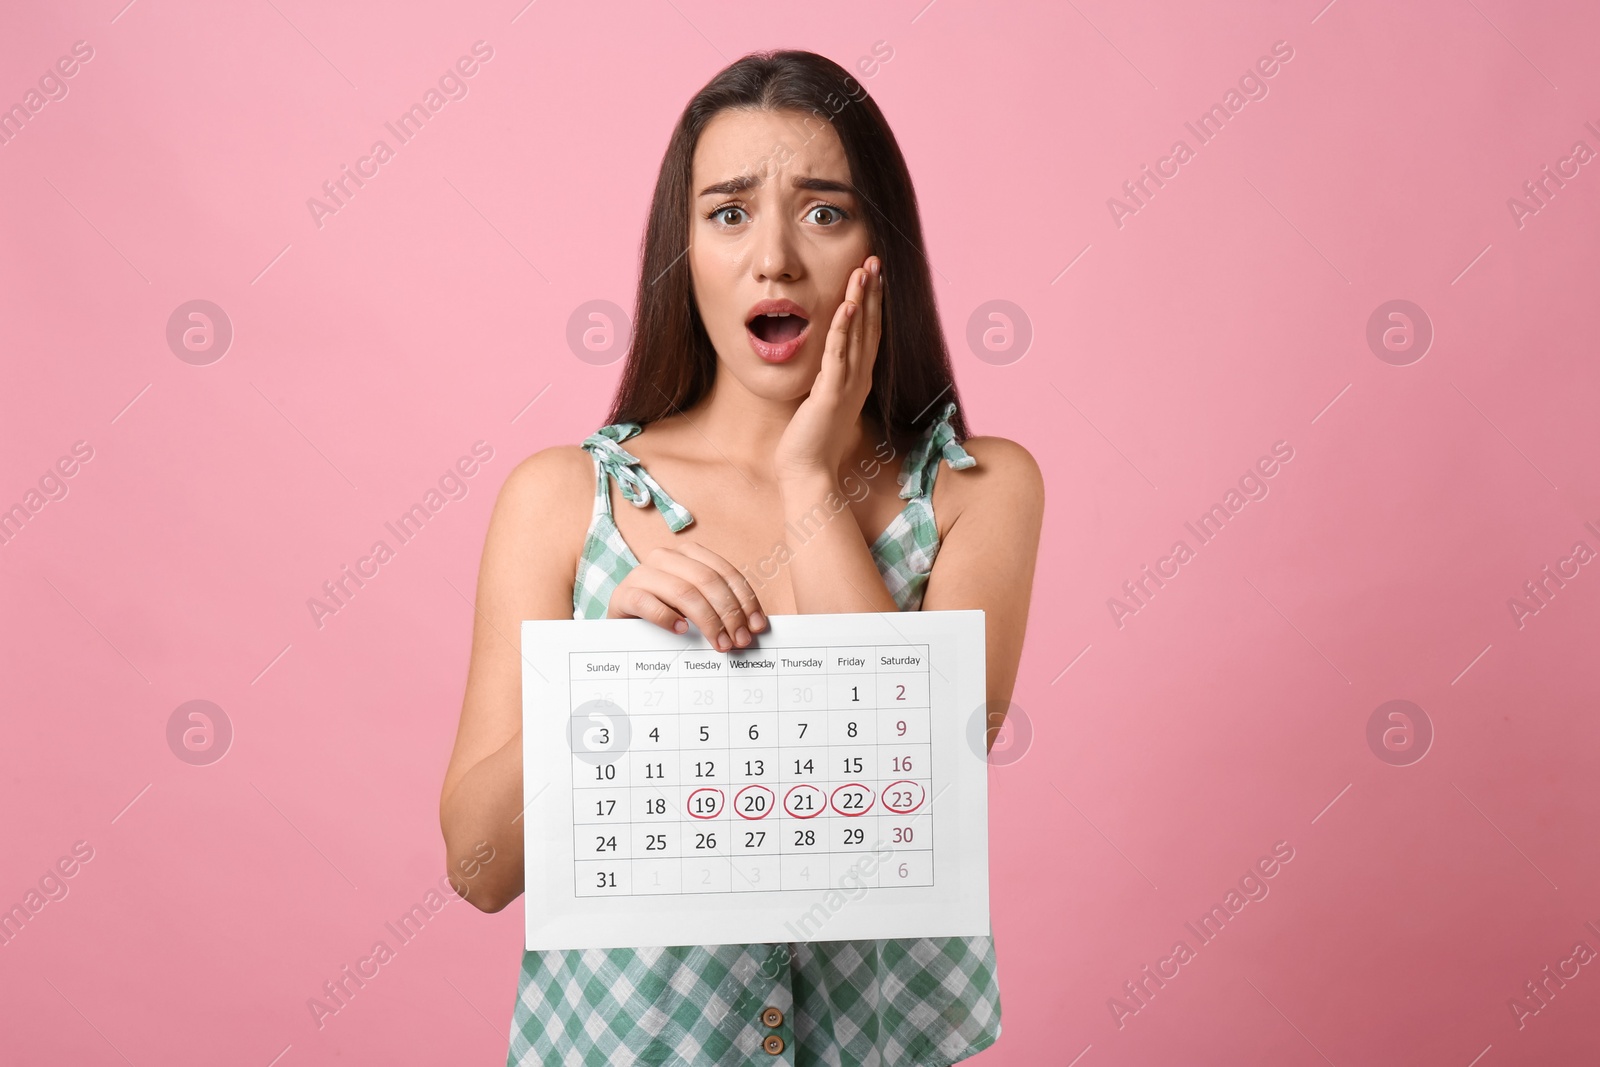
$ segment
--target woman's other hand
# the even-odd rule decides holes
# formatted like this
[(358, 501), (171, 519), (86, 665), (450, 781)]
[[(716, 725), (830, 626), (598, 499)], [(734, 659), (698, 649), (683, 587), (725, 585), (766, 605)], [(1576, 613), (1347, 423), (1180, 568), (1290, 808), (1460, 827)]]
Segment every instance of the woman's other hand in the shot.
[(722, 556), (692, 541), (680, 547), (656, 547), (612, 590), (606, 618), (642, 618), (674, 633), (685, 633), (690, 620), (720, 652), (749, 645), (753, 634), (765, 630), (768, 625), (753, 589), (741, 573)]

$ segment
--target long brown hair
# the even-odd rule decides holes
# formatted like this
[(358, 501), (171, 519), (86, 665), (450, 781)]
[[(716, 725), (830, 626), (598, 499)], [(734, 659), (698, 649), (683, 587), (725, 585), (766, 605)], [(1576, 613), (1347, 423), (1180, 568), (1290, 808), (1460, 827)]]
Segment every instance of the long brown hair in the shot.
[(689, 238), (692, 160), (701, 133), (716, 114), (728, 108), (802, 111), (809, 125), (830, 122), (841, 142), (865, 215), (872, 251), (881, 258), (884, 282), (880, 342), (866, 407), (888, 434), (912, 435), (927, 425), (947, 401), (959, 404), (950, 421), (958, 442), (967, 436), (933, 290), (913, 184), (900, 149), (880, 109), (860, 83), (833, 61), (809, 51), (788, 50), (750, 53), (722, 70), (693, 97), (680, 116), (660, 167), (643, 242), (632, 339), (607, 421), (646, 424), (696, 404), (710, 389), (717, 370), (716, 355), (698, 312), (685, 253)]

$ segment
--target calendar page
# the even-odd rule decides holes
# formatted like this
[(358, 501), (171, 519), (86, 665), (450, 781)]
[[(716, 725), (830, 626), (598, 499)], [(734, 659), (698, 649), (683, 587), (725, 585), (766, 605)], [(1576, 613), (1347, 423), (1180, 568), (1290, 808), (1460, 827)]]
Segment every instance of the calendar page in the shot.
[(980, 610), (777, 615), (749, 647), (721, 653), (694, 628), (680, 636), (640, 619), (527, 621), (522, 622), (526, 948), (536, 950), (989, 935), (984, 613)]

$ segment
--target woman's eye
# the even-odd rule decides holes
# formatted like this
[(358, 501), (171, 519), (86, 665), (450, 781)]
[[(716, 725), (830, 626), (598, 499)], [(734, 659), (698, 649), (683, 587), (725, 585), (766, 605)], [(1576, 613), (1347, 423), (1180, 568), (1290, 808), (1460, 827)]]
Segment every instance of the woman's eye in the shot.
[[(831, 205), (819, 204), (808, 210), (806, 217), (826, 228), (837, 226), (850, 217), (844, 210)], [(749, 219), (745, 208), (735, 205), (724, 205), (708, 211), (706, 218), (722, 226), (736, 226)]]

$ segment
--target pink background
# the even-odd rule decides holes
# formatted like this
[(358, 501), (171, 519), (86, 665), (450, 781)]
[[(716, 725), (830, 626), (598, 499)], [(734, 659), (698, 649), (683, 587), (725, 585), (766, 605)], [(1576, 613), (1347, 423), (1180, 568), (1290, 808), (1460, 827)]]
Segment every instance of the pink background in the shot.
[[(647, 200), (672, 122), (697, 87), (747, 50), (803, 46), (849, 66), (887, 46), (893, 58), (860, 71), (897, 133), (917, 183), (942, 312), (974, 431), (1022, 441), (1045, 469), (1049, 507), (1013, 723), (992, 775), (992, 884), (1005, 1033), (976, 1063), (1011, 1064), (1576, 1064), (1600, 1057), (1600, 965), (1588, 963), (1520, 1026), (1507, 1001), (1600, 933), (1596, 773), (1600, 566), (1590, 561), (1520, 627), (1507, 602), (1583, 543), (1600, 550), (1594, 322), (1600, 163), (1591, 162), (1520, 226), (1506, 203), (1581, 140), (1600, 150), (1599, 15), (1581, 2), (1018, 4), (593, 4), (475, 0), (449, 5), (39, 1), (0, 14), (0, 103), (16, 102), (81, 39), (95, 54), (0, 152), (5, 387), (0, 393), (0, 507), (19, 502), (78, 440), (94, 454), (0, 551), (5, 741), (0, 906), (18, 902), (78, 840), (94, 854), (0, 955), (7, 1063), (503, 1063), (520, 951), (522, 903), (491, 917), (452, 903), (320, 1030), (305, 1005), (443, 873), (436, 801), (461, 702), (479, 550), (495, 491), (520, 458), (598, 427), (621, 365), (583, 362), (566, 343), (568, 318), (589, 300), (630, 306)], [(305, 205), (479, 39), (495, 50), (453, 101), (319, 229)], [(481, 439), (494, 457), (320, 629), (306, 604)], [(1269, 887), (1120, 1027), (1107, 1003), (1157, 960), (1279, 840), (1295, 850)], [(225, 758), (204, 767), (177, 759), (165, 732), (176, 707), (195, 698), (218, 704), (235, 731)], [(194, 298), (221, 305), (236, 334), (223, 359), (191, 366), (167, 347), (167, 318)], [(1368, 317), (1396, 298), (1419, 304), (1436, 334), (1423, 358), (1395, 366), (1368, 347)], [(1366, 740), (1375, 708), (1414, 701), (1434, 730), (1424, 759), (1392, 766)], [(1208, 145), (1184, 129), (1281, 40), (1294, 53)], [(1294, 454), (1209, 545), (1185, 530), (1281, 440)], [(1011, 301), (1031, 325), (1032, 345), (980, 358), (964, 339), (989, 300)], [(1182, 537), (1196, 555), (1120, 628), (1106, 603)], [(1182, 136), (1196, 154), (1120, 228), (1106, 204)]]

